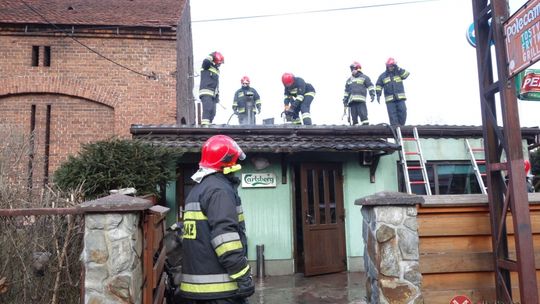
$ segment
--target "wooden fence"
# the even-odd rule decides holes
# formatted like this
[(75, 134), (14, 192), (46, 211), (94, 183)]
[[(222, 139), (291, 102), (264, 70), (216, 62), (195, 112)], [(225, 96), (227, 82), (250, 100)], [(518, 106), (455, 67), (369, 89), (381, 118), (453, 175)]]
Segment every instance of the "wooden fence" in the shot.
[[(466, 295), (475, 303), (482, 301), (495, 302), (495, 282), (493, 266), (490, 218), (486, 195), (441, 195), (437, 196), (425, 196), (425, 203), (418, 207), (418, 229), (420, 240), (419, 246), (420, 260), (420, 270), (423, 276), (422, 291), (426, 303), (448, 303), (455, 295)], [(540, 283), (540, 193), (529, 193), (530, 210), (537, 274)], [(509, 217), (507, 223), (509, 250), (509, 254), (511, 258), (515, 255), (512, 221)], [(517, 273), (511, 273), (512, 286), (517, 286)], [(519, 301), (518, 289), (513, 287), (513, 295), (514, 301)]]
[(164, 302), (164, 294), (166, 285), (166, 274), (164, 270), (166, 255), (166, 251), (163, 242), (165, 231), (165, 220), (166, 214), (169, 209), (161, 206), (156, 205), (149, 209), (144, 216), (143, 230), (144, 240), (143, 263), (144, 276), (143, 293), (143, 304), (156, 304)]

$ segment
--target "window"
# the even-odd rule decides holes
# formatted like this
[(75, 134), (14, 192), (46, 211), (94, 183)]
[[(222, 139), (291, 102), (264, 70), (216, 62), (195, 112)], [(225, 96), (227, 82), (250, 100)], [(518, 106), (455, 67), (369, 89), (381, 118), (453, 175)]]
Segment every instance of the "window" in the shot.
[[(455, 161), (453, 162), (429, 162), (426, 167), (432, 194), (442, 195), (449, 194), (477, 194), (482, 193), (472, 166), (468, 161)], [(410, 186), (413, 193), (422, 195), (426, 194), (425, 188), (423, 184), (414, 184)], [(411, 181), (422, 180), (422, 172), (419, 170), (409, 170), (409, 176)], [(400, 191), (405, 192), (405, 186), (401, 166), (399, 166), (400, 178)], [(408, 162), (408, 166), (418, 166), (419, 162)], [(485, 165), (479, 166), (480, 172), (485, 172)]]
[(38, 66), (39, 64), (39, 46), (32, 46), (32, 50), (31, 65), (34, 66)]
[(51, 63), (51, 47), (49, 46), (44, 46), (44, 66), (49, 67), (50, 67)]
[[(43, 61), (43, 66), (50, 67), (51, 65), (51, 47), (49, 46), (44, 46), (43, 49), (43, 56), (44, 54)], [(40, 48), (40, 46), (32, 46), (32, 52), (31, 65), (34, 66), (39, 66)]]

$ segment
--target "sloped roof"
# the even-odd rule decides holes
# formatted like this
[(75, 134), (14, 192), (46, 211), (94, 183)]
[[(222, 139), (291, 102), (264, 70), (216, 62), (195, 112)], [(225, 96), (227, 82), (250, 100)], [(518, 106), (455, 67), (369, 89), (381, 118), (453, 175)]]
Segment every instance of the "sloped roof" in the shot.
[[(392, 129), (387, 125), (354, 126), (324, 126), (268, 125), (242, 126), (218, 125), (204, 128), (196, 126), (176, 125), (132, 125), (130, 130), (133, 137), (153, 144), (180, 148), (187, 152), (199, 152), (202, 144), (210, 137), (217, 134), (224, 134), (232, 137), (246, 152), (312, 152), (316, 151), (335, 152), (379, 151), (388, 152), (397, 151), (401, 147), (395, 143)], [(475, 138), (482, 137), (482, 127), (474, 126), (416, 126), (421, 138)], [(540, 135), (540, 128), (522, 128), (522, 134), (525, 139), (534, 141), (535, 137)], [(413, 126), (406, 126), (401, 128), (404, 136), (412, 136)]]
[[(23, 2), (18, 0), (0, 0), (0, 23), (17, 24), (46, 24), (50, 22), (56, 25), (98, 25), (121, 26), (166, 27), (175, 26), (180, 18), (187, 0), (27, 0)], [(31, 7), (30, 9), (25, 3)]]

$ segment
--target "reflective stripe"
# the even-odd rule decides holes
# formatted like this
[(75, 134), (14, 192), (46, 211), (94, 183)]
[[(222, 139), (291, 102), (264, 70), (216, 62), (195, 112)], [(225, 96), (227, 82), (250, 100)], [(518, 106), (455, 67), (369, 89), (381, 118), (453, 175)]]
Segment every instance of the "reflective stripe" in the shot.
[(350, 101), (366, 101), (366, 97), (361, 95), (353, 95), (350, 97)]
[(219, 257), (228, 252), (240, 249), (243, 249), (242, 243), (239, 241), (235, 241), (231, 242), (225, 243), (215, 248), (215, 251), (218, 257)]
[(247, 267), (245, 267), (240, 271), (234, 274), (233, 274), (229, 276), (233, 279), (236, 279), (242, 276), (248, 272), (249, 270), (250, 272), (250, 268), (249, 264), (247, 265), (245, 266)]
[(402, 78), (406, 78), (411, 74), (407, 71), (405, 69), (401, 75)]
[(402, 78), (399, 76), (394, 76), (393, 79), (395, 82), (402, 82)]
[(212, 240), (211, 242), (213, 247), (215, 248), (222, 244), (226, 242), (237, 240), (240, 240), (240, 238), (239, 234), (235, 232), (230, 232), (232, 233), (227, 233), (219, 235)]
[(242, 213), (238, 215), (238, 221), (241, 222), (245, 220), (244, 218), (244, 214)]
[(311, 118), (311, 116), (309, 112), (305, 113), (302, 113), (302, 118)]
[(356, 78), (352, 80), (351, 83), (362, 84), (365, 82), (365, 79), (361, 78)]
[(296, 95), (298, 92), (298, 88), (293, 88), (295, 89), (292, 89), (288, 92), (292, 95)]
[(405, 99), (406, 98), (405, 93), (398, 93), (397, 96), (398, 94), (398, 99)]
[(212, 90), (206, 89), (203, 89), (199, 90), (199, 95), (208, 95), (214, 97), (214, 91)]
[(302, 122), (300, 118), (296, 118), (293, 122), (293, 124), (301, 124)]
[(393, 95), (388, 95), (390, 96), (385, 96), (385, 101), (388, 102), (393, 100)]
[(295, 100), (301, 102), (304, 100), (304, 96), (300, 95), (296, 97), (295, 96)]
[(210, 67), (208, 70), (213, 73), (219, 75), (220, 73), (218, 69), (214, 67)]
[(378, 85), (376, 87), (376, 91), (382, 91), (382, 87)]
[(225, 283), (234, 281), (232, 280), (228, 274), (224, 273), (222, 274), (216, 274), (200, 275), (186, 274), (182, 274), (182, 282), (199, 284), (204, 283)]
[(259, 99), (255, 101), (256, 106), (257, 105), (261, 104), (261, 103), (260, 99)]
[(309, 92), (307, 93), (303, 94), (306, 96), (311, 96), (315, 97), (315, 92)]
[(210, 125), (210, 120), (208, 119), (202, 119), (201, 121), (201, 125)]
[(368, 124), (369, 122), (369, 120), (365, 120), (360, 122), (363, 124)]
[(383, 84), (389, 83), (391, 81), (390, 77), (387, 77), (383, 79)]
[(372, 85), (368, 87), (368, 91), (370, 91), (374, 89), (374, 86)]
[(208, 218), (204, 215), (202, 211), (186, 211), (184, 214), (184, 220), (207, 220)]
[(200, 211), (202, 210), (199, 202), (190, 202), (185, 205), (184, 211)]
[(198, 293), (200, 294), (205, 293), (215, 293), (233, 291), (238, 289), (238, 286), (236, 282), (230, 282), (228, 283), (223, 283), (205, 284), (201, 284), (181, 283), (180, 288), (183, 292)]

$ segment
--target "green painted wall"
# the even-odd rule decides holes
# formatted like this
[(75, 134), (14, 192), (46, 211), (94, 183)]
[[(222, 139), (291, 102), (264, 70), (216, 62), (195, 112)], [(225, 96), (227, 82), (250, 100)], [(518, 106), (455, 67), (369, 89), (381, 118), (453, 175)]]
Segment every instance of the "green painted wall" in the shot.
[(277, 187), (273, 188), (245, 188), (239, 187), (238, 191), (242, 201), (248, 238), (248, 256), (249, 260), (256, 260), (256, 245), (264, 243), (265, 249), (264, 253), (267, 260), (292, 259), (293, 253), (293, 210), (291, 196), (291, 184), (289, 180), (286, 184), (282, 184), (281, 173), (281, 168), (279, 158), (270, 157), (270, 161), (271, 165), (267, 168), (259, 171), (254, 168), (249, 161), (249, 159), (244, 162), (242, 170), (236, 173), (240, 177), (242, 173), (272, 173), (276, 175), (277, 179)]

